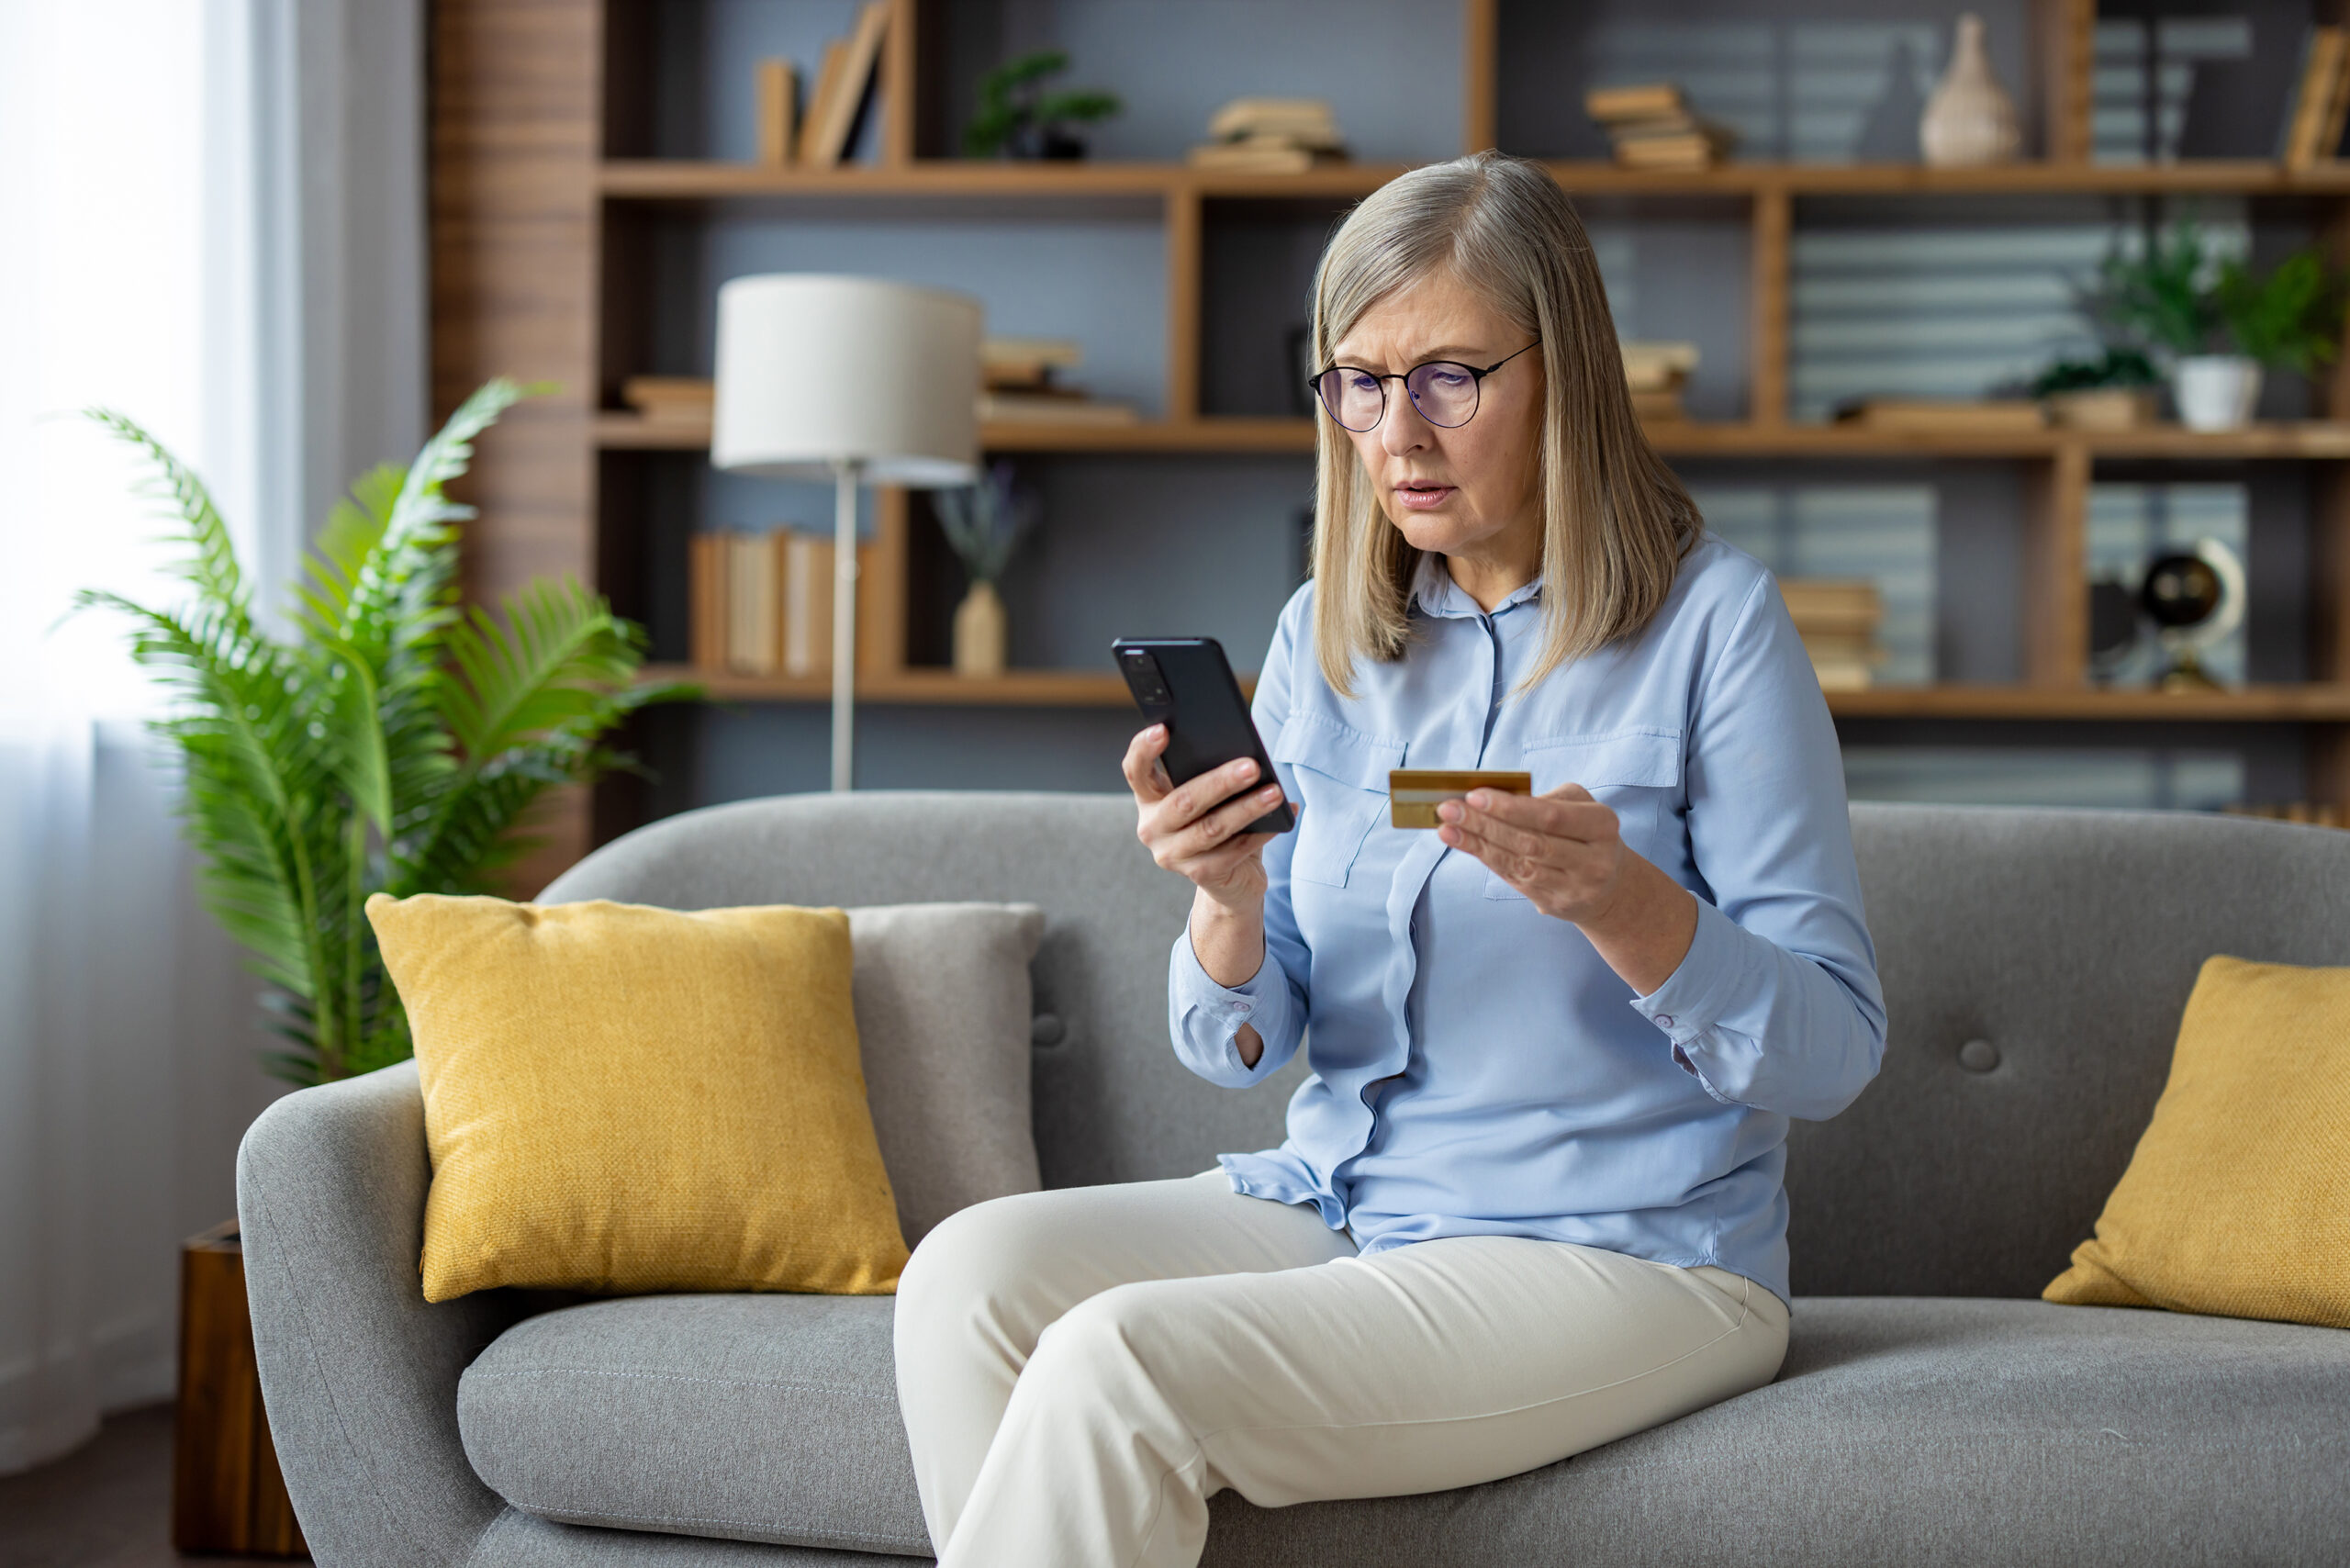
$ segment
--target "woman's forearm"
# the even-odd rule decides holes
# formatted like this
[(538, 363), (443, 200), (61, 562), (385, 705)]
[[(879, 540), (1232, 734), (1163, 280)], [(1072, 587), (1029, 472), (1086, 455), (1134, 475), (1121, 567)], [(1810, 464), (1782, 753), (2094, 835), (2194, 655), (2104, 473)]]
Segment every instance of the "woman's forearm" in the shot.
[(1616, 895), (1598, 917), (1576, 922), (1600, 956), (1639, 996), (1655, 992), (1676, 971), (1688, 952), (1696, 929), (1697, 911), (1695, 896), (1647, 859), (1627, 849)]
[[(1204, 972), (1218, 985), (1235, 989), (1254, 978), (1263, 965), (1266, 947), (1261, 898), (1238, 910), (1229, 909), (1203, 892), (1196, 893), (1189, 927), (1193, 952)], [(1235, 1038), (1243, 1064), (1253, 1068), (1262, 1054), (1262, 1038), (1252, 1025), (1242, 1025)]]

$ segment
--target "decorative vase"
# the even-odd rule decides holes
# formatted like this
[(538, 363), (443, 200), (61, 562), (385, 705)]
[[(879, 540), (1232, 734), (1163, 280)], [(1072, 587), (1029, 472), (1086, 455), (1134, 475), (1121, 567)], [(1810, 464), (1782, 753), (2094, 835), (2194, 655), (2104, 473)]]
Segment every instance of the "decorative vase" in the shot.
[(1958, 17), (1952, 58), (1944, 75), (1929, 96), (1919, 127), (1919, 142), (1925, 163), (1936, 167), (1970, 167), (2007, 162), (2017, 157), (2020, 138), (2014, 104), (1994, 78), (1984, 48), (1984, 26), (1979, 17), (1970, 13)]
[(2198, 355), (2180, 358), (2177, 364), (2173, 390), (2181, 420), (2190, 429), (2206, 431), (2240, 430), (2250, 422), (2262, 387), (2262, 368), (2256, 361), (2235, 355)]
[(956, 612), (953, 624), (953, 664), (957, 677), (984, 678), (1002, 676), (1006, 666), (1007, 625), (1004, 606), (992, 582), (974, 581)]

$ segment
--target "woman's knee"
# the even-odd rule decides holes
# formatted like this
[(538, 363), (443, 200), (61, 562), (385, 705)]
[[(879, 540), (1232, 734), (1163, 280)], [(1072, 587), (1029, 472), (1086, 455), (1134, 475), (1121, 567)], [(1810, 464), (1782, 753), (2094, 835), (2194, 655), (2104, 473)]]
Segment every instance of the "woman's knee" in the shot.
[(900, 1280), (898, 1309), (901, 1315), (968, 1311), (1012, 1296), (1034, 1293), (1054, 1274), (1053, 1260), (1061, 1250), (1044, 1200), (1051, 1193), (1023, 1193), (986, 1201), (957, 1212), (928, 1232), (913, 1250)]

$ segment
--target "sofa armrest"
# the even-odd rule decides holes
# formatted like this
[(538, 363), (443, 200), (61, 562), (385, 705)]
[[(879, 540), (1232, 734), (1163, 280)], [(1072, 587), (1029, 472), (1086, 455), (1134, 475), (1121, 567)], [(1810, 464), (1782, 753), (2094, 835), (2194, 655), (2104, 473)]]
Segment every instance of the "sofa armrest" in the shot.
[(254, 1340), (268, 1418), (290, 1497), (312, 1551), (320, 1562), (388, 1567), (461, 1564), (504, 1505), (470, 1468), (459, 1435), (455, 1404), (460, 1375), (486, 1344), (527, 1311), (520, 1300), (496, 1291), (431, 1305), (422, 1297), (419, 1264), (429, 1164), (418, 1075), (412, 1062), (285, 1096), (268, 1109), (245, 1135), (238, 1160), (238, 1207)]

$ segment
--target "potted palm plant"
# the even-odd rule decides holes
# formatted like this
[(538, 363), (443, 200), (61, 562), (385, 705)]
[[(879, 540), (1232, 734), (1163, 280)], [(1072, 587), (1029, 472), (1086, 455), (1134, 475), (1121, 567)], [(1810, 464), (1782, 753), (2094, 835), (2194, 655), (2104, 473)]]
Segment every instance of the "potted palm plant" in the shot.
[(185, 831), (203, 857), (203, 902), (248, 954), (264, 986), (263, 1005), (284, 1046), (264, 1059), (272, 1074), (303, 1086), (373, 1070), (410, 1055), (408, 1026), (362, 910), (370, 893), (479, 892), (527, 846), (527, 815), (549, 790), (632, 764), (603, 740), (638, 708), (694, 694), (688, 686), (639, 684), (644, 634), (577, 582), (538, 580), (506, 599), (496, 614), (457, 602), (458, 525), (472, 513), (444, 493), (469, 464), (472, 440), (531, 389), (499, 378), (475, 392), (405, 469), (386, 464), (360, 477), (319, 533), (282, 637), (263, 630), (227, 528), (199, 477), (130, 419), (100, 409), (93, 417), (150, 460), (185, 550), (174, 571), (188, 591), (184, 602), (160, 608), (91, 590), (76, 601), (129, 617), (134, 656), (170, 689), (174, 705), (154, 726), (178, 754)]
[(2108, 257), (2093, 301), (2097, 314), (2124, 340), (2170, 362), (2173, 392), (2182, 423), (2199, 431), (2234, 430), (2248, 423), (2259, 398), (2264, 368), (2289, 369), (2307, 375), (2334, 358), (2343, 315), (2343, 274), (2328, 267), (2313, 248), (2294, 252), (2264, 276), (2243, 262), (2214, 257), (2199, 225), (2183, 219), (2165, 234), (2153, 237), (2138, 257)]
[(2232, 261), (2222, 264), (2211, 297), (2233, 353), (2192, 362), (2181, 361), (2177, 393), (2183, 419), (2196, 428), (2237, 429), (2249, 421), (2259, 397), (2264, 368), (2276, 368), (2311, 376), (2336, 357), (2343, 317), (2342, 274), (2326, 266), (2314, 248), (2304, 248), (2290, 254), (2264, 277), (2242, 263)]

